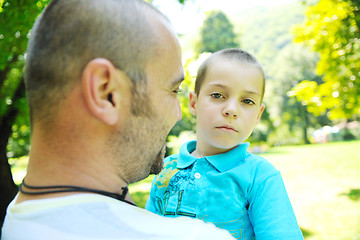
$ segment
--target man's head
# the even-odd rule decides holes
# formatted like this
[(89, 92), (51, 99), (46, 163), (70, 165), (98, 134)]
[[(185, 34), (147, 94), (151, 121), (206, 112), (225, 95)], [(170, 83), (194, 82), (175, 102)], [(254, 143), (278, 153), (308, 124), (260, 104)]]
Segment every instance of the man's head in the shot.
[(219, 59), (226, 59), (238, 61), (240, 63), (246, 64), (259, 68), (259, 69), (263, 76), (263, 88), (261, 96), (262, 100), (265, 92), (265, 74), (263, 68), (256, 58), (249, 53), (243, 50), (235, 48), (231, 48), (233, 49), (226, 49), (218, 51), (213, 54), (201, 64), (197, 73), (197, 75), (195, 85), (195, 92), (198, 96), (199, 95), (201, 87), (206, 75), (207, 70), (210, 64)]
[[(51, 123), (56, 116), (59, 105), (73, 87), (79, 83), (82, 73), (89, 61), (95, 58), (104, 58), (109, 60), (114, 66), (127, 74), (134, 85), (132, 89), (134, 97), (143, 98), (137, 92), (137, 85), (146, 85), (145, 66), (156, 52), (157, 38), (154, 34), (150, 19), (144, 12), (149, 11), (157, 12), (150, 5), (143, 1), (109, 0), (100, 1), (86, 0), (53, 0), (38, 19), (31, 33), (26, 60), (25, 79), (32, 120), (46, 124)], [(137, 114), (142, 112), (145, 107), (138, 108), (134, 106), (132, 111)], [(146, 105), (147, 100), (141, 102)]]
[(72, 137), (83, 137), (85, 131), (94, 135), (99, 139), (106, 139), (97, 146), (108, 155), (103, 158), (112, 159), (112, 168), (117, 169), (122, 178), (127, 182), (133, 182), (145, 177), (151, 172), (157, 173), (162, 165), (163, 151), (167, 134), (173, 126), (181, 117), (181, 113), (176, 92), (183, 78), (183, 72), (181, 64), (181, 53), (178, 40), (169, 23), (163, 15), (149, 4), (141, 0), (53, 0), (39, 17), (34, 26), (28, 46), (25, 68), (25, 80), (33, 129), (40, 129), (44, 132), (53, 131), (55, 121), (57, 127), (72, 128), (70, 132), (78, 131)]

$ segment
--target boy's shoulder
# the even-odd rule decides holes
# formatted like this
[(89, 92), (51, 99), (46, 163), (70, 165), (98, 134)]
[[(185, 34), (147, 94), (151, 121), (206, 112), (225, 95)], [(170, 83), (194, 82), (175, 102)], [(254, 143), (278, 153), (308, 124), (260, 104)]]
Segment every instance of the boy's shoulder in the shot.
[(280, 171), (271, 163), (266, 159), (265, 158), (255, 154), (248, 153), (245, 159), (242, 163), (237, 166), (233, 168), (233, 171), (239, 171), (244, 172), (244, 171), (252, 177), (249, 178), (261, 179), (269, 177), (275, 175), (280, 174)]
[(256, 154), (248, 153), (247, 157), (246, 158), (246, 162), (249, 163), (254, 166), (260, 167), (264, 167), (275, 168), (272, 163), (271, 163), (266, 159), (263, 157)]

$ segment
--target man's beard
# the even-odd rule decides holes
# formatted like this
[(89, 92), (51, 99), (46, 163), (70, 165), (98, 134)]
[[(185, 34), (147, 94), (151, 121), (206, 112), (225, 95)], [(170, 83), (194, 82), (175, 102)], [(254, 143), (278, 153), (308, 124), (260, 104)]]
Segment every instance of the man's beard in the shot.
[(164, 146), (158, 154), (156, 159), (154, 160), (153, 164), (150, 169), (150, 174), (159, 174), (161, 171), (163, 167), (163, 161), (165, 156), (166, 150), (166, 145), (164, 145)]
[(163, 130), (171, 128), (161, 121), (163, 118), (157, 118), (155, 114), (150, 116), (136, 116), (130, 113), (131, 114), (123, 125), (112, 136), (109, 140), (116, 163), (120, 175), (126, 183), (131, 183), (139, 181), (149, 176), (149, 174), (157, 174), (163, 169), (163, 161), (166, 150), (166, 138), (168, 133)]
[[(171, 128), (166, 123), (162, 121), (162, 116), (158, 116), (149, 98), (146, 87), (142, 86), (140, 87), (133, 87), (132, 92), (131, 111), (130, 111), (126, 121), (113, 135), (110, 140), (112, 146), (112, 150), (114, 155), (120, 176), (128, 183), (131, 183), (139, 181), (149, 176), (149, 174), (159, 174), (163, 167), (163, 161), (166, 150), (166, 138)], [(168, 133), (163, 130), (168, 128)]]
[[(131, 183), (139, 181), (149, 176), (149, 174), (157, 174), (162, 170), (165, 151), (165, 144), (166, 136), (161, 144), (159, 136), (157, 141), (151, 137), (156, 135), (153, 131), (149, 132), (149, 119), (147, 124), (139, 125), (144, 121), (135, 120), (133, 119), (126, 123), (122, 129), (115, 132), (109, 140), (112, 144), (111, 150), (114, 160), (114, 162), (119, 174), (127, 183)], [(159, 128), (156, 129), (161, 131)]]

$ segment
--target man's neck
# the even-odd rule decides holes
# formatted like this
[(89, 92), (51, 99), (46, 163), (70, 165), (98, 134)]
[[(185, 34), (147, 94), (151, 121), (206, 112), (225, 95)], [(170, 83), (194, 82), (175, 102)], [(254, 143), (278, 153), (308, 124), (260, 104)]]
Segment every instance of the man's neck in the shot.
[[(88, 145), (81, 147), (81, 140), (76, 144), (69, 144), (65, 142), (61, 143), (61, 138), (56, 141), (46, 141), (42, 138), (37, 138), (37, 136), (33, 135), (28, 167), (25, 180), (28, 185), (35, 186), (46, 186), (67, 185), (104, 191), (119, 194), (123, 194), (123, 188), (129, 185), (121, 177), (119, 173), (120, 171), (113, 166), (110, 162), (110, 158), (104, 153), (99, 153), (99, 148), (92, 146), (91, 141)], [(28, 195), (20, 193), (17, 200), (17, 203), (27, 200), (51, 198), (76, 194), (80, 192), (63, 192), (56, 193), (33, 195)], [(124, 199), (132, 201), (128, 193)], [(66, 151), (61, 151), (61, 149), (66, 149)], [(30, 188), (26, 190), (32, 191)]]

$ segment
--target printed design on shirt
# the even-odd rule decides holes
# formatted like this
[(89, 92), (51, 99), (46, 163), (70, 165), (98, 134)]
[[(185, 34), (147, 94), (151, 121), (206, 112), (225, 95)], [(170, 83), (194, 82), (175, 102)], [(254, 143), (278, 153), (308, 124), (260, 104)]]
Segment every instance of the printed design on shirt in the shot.
[[(161, 199), (158, 194), (158, 196), (156, 199), (157, 208), (159, 209), (159, 213), (165, 216), (174, 216), (178, 215), (181, 216), (196, 217), (195, 213), (184, 211), (181, 210), (181, 203), (182, 205), (184, 191), (186, 187), (193, 186), (195, 185), (195, 177), (191, 173), (191, 168), (183, 169), (181, 172), (176, 169), (170, 170), (167, 167), (166, 172), (162, 177), (157, 180), (155, 184), (158, 186), (162, 186), (162, 191), (166, 185), (167, 187), (164, 193), (159, 195), (163, 197)], [(169, 201), (171, 198), (171, 204), (172, 204), (171, 208), (168, 207)], [(170, 168), (174, 166), (173, 163)]]
[[(244, 230), (248, 229), (247, 222), (247, 210), (244, 205), (243, 210), (237, 209), (231, 214), (219, 218), (215, 216), (217, 211), (210, 207), (209, 212), (205, 213), (201, 212), (201, 204), (206, 204), (200, 199), (208, 199), (207, 191), (200, 186), (204, 185), (198, 185), (199, 180), (195, 178), (196, 168), (198, 167), (202, 169), (213, 165), (204, 159), (196, 162), (192, 165), (179, 171), (177, 168), (177, 160), (175, 159), (170, 161), (165, 165), (163, 171), (158, 176), (155, 182), (157, 187), (156, 192), (155, 204), (157, 211), (156, 213), (161, 215), (174, 217), (179, 216), (184, 216), (201, 219), (206, 222), (210, 222), (214, 224), (218, 227), (229, 231), (235, 239), (246, 240), (252, 239), (252, 234)], [(211, 218), (203, 214), (211, 214)], [(195, 202), (200, 206), (194, 206)], [(213, 196), (214, 192), (209, 194)], [(202, 164), (198, 166), (197, 164)]]
[(179, 193), (181, 190), (185, 190), (185, 188), (191, 186), (195, 186), (195, 178), (192, 173), (192, 169), (191, 168), (187, 168), (180, 171), (178, 172), (174, 175), (173, 175), (168, 184), (167, 192), (170, 192), (171, 195), (175, 195)]
[(219, 228), (228, 230), (232, 235), (235, 239), (246, 240), (245, 229), (246, 229), (244, 219), (244, 214), (247, 214), (245, 210), (238, 212), (238, 214), (239, 218), (238, 218), (224, 222), (219, 222), (207, 221), (208, 217), (207, 215), (205, 216), (198, 216), (198, 219), (203, 220), (203, 221), (212, 223), (217, 227)]
[(178, 170), (176, 167), (177, 165), (177, 160), (175, 159), (171, 161), (170, 161), (164, 165), (163, 169), (157, 177), (155, 183), (156, 187), (160, 190), (161, 190), (164, 188), (166, 189), (168, 185), (170, 180), (172, 177)]

